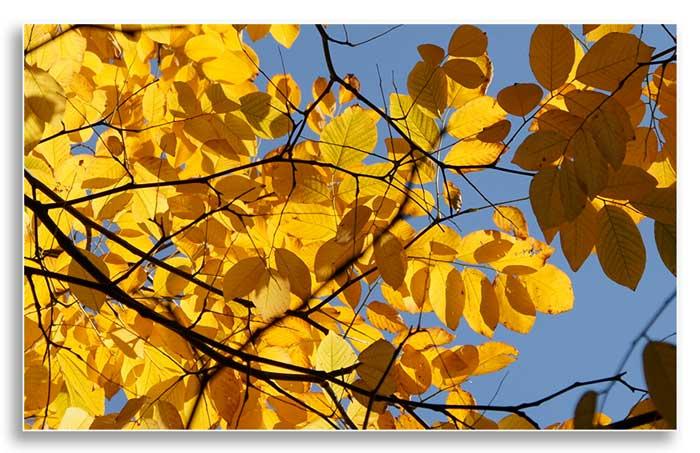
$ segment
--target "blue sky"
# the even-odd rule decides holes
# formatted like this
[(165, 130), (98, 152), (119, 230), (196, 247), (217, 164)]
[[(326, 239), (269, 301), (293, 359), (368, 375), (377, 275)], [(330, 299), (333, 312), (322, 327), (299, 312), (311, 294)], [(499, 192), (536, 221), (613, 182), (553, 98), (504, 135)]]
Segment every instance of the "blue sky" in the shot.
[[(675, 290), (676, 280), (659, 259), (653, 237), (653, 223), (648, 219), (639, 224), (647, 250), (647, 263), (644, 275), (636, 292), (615, 284), (604, 275), (593, 254), (576, 274), (572, 272), (561, 252), (558, 238), (551, 244), (558, 250), (549, 261), (567, 272), (572, 280), (576, 299), (573, 311), (557, 316), (538, 315), (535, 325), (528, 335), (519, 335), (499, 326), (493, 339), (514, 345), (521, 352), (518, 361), (502, 372), (473, 378), (464, 386), (482, 403), (487, 403), (494, 395), (501, 379), (507, 374), (500, 390), (493, 400), (493, 404), (514, 404), (534, 400), (579, 380), (589, 380), (612, 375), (630, 344), (660, 305)], [(378, 71), (382, 79), (385, 98), (393, 91), (392, 80), (402, 93), (406, 93), (406, 77), (419, 58), (416, 46), (430, 42), (446, 48), (455, 25), (412, 25), (403, 26), (376, 40), (355, 48), (334, 45), (331, 49), (338, 74), (353, 73), (361, 80), (363, 94), (378, 105), (382, 105)], [(269, 36), (252, 45), (260, 57), (262, 70), (270, 76), (285, 72), (290, 73), (302, 89), (302, 106), (311, 101), (311, 85), (317, 76), (328, 76), (322, 54), (320, 37), (313, 26), (305, 25), (291, 49), (282, 48)], [(489, 38), (488, 53), (493, 62), (494, 74), (487, 94), (495, 97), (500, 89), (516, 82), (536, 82), (529, 68), (529, 40), (535, 25), (482, 25)], [(526, 196), (530, 181), (528, 177), (495, 172), (482, 172), (469, 177), (494, 202)], [(580, 389), (527, 412), (543, 426), (572, 416), (575, 403), (584, 390)], [(615, 386), (603, 410), (614, 419), (623, 418), (639, 396), (621, 386)], [(674, 333), (676, 328), (675, 300), (650, 330), (650, 338), (659, 339)], [(463, 235), (475, 229), (492, 228), (491, 210), (462, 217), (458, 224)], [(646, 25), (643, 31), (644, 42), (661, 50), (673, 44), (658, 25)], [(391, 25), (348, 25), (347, 29), (351, 41), (361, 41), (388, 29)], [(626, 366), (630, 383), (644, 388), (639, 345)], [(482, 206), (484, 201), (464, 183), (454, 178), (462, 190), (464, 206)], [(459, 326), (457, 342), (476, 345), (486, 339), (471, 332), (464, 322)], [(538, 238), (542, 236), (528, 203), (519, 203), (519, 207), (525, 212), (532, 234)], [(501, 162), (509, 167), (513, 151), (527, 134), (521, 133)], [(333, 37), (344, 39), (342, 26), (333, 25), (327, 29)], [(263, 142), (260, 149), (263, 153), (273, 148), (274, 142)], [(581, 25), (573, 25), (571, 29), (581, 36)], [(386, 135), (385, 128), (380, 128), (380, 144)], [(261, 76), (259, 85), (263, 90), (266, 83)], [(314, 132), (308, 131), (304, 135), (315, 138)], [(510, 118), (516, 127), (519, 118)], [(633, 31), (639, 35), (641, 26)], [(502, 415), (491, 414), (497, 419)]]

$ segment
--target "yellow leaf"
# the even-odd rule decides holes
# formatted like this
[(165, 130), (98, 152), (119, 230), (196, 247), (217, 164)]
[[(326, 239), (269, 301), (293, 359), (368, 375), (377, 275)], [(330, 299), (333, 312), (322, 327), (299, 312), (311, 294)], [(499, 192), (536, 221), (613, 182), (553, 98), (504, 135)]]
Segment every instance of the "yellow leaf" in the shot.
[(593, 136), (585, 130), (579, 130), (572, 138), (569, 146), (573, 149), (574, 171), (581, 187), (590, 198), (592, 198), (599, 194), (608, 184), (609, 176), (609, 169), (608, 164), (598, 147)]
[(290, 74), (277, 74), (272, 77), (267, 86), (267, 93), (281, 101), (283, 105), (288, 102), (297, 107), (299, 107), (301, 100), (301, 92), (299, 87)]
[[(357, 356), (348, 342), (331, 330), (329, 330), (328, 334), (321, 340), (315, 354), (315, 360), (314, 365), (316, 369), (328, 372), (336, 371), (354, 365), (357, 361)], [(338, 399), (342, 398), (344, 390), (340, 385), (331, 383), (330, 387)], [(354, 381), (355, 372), (353, 371), (337, 377), (347, 383)]]
[(616, 282), (633, 290), (635, 289), (644, 271), (646, 260), (645, 248), (640, 233), (631, 217), (621, 208), (607, 203), (597, 213), (598, 237), (596, 244), (596, 249), (599, 261), (603, 270), (607, 276)]
[(652, 49), (632, 34), (614, 32), (605, 35), (590, 48), (579, 64), (576, 75), (577, 80), (587, 85), (607, 91), (612, 91), (618, 88), (621, 82), (638, 68), (638, 63), (650, 61)]
[(501, 323), (507, 328), (516, 332), (525, 334), (529, 332), (534, 324), (536, 316), (535, 306), (527, 290), (518, 277), (499, 273), (494, 281), (494, 288), (499, 304), (499, 318)]
[(311, 293), (311, 279), (309, 269), (302, 259), (298, 257), (295, 253), (287, 249), (281, 248), (277, 248), (274, 253), (276, 266), (281, 276), (290, 281), (290, 291), (304, 301), (307, 300)]
[(446, 181), (446, 188), (443, 193), (445, 200), (450, 208), (451, 211), (458, 212), (461, 210), (462, 204), (462, 197), (460, 189), (451, 181)]
[(217, 58), (219, 58), (226, 51), (226, 47), (219, 34), (213, 33), (207, 33), (194, 36), (189, 39), (185, 45), (184, 50), (186, 56), (192, 60), (199, 63)]
[(538, 105), (543, 95), (543, 91), (538, 85), (529, 83), (516, 83), (499, 91), (497, 98), (499, 105), (507, 112), (513, 115), (524, 117)]
[(676, 186), (674, 183), (672, 186), (654, 189), (640, 199), (631, 202), (632, 207), (645, 215), (663, 223), (670, 224), (676, 224)]
[(488, 41), (486, 33), (472, 25), (460, 25), (452, 34), (448, 47), (448, 54), (455, 57), (476, 57), (480, 56), (486, 52)]
[(464, 283), (459, 273), (452, 265), (445, 263), (437, 263), (430, 272), (429, 298), (434, 311), (439, 320), (451, 330), (456, 330), (464, 309), (465, 299), (465, 292)]
[(545, 130), (541, 130), (530, 135), (521, 143), (511, 161), (526, 170), (537, 170), (554, 164), (563, 156), (567, 146), (568, 140), (557, 132)]
[(442, 67), (447, 77), (467, 88), (476, 88), (488, 80), (478, 65), (472, 61), (464, 59), (452, 59), (444, 63)]
[(59, 367), (60, 372), (65, 382), (69, 397), (69, 402), (70, 406), (78, 407), (86, 411), (89, 415), (93, 416), (102, 415), (104, 411), (105, 398), (104, 389), (93, 382), (88, 377), (88, 368), (87, 364), (81, 356), (77, 355), (76, 351), (69, 351), (65, 349), (58, 349), (55, 357)]
[(528, 237), (528, 229), (526, 220), (522, 212), (517, 207), (502, 205), (495, 208), (492, 217), (494, 224), (500, 229), (505, 232), (514, 234), (517, 238), (524, 239)]
[(259, 136), (266, 139), (271, 139), (283, 136), (291, 131), (291, 122), (287, 114), (288, 108), (275, 97), (273, 97), (266, 93), (259, 92), (255, 92), (246, 95), (240, 98), (241, 107), (240, 109), (247, 121)]
[(80, 407), (68, 407), (62, 417), (57, 428), (59, 430), (85, 430), (89, 429), (95, 417), (91, 415)]
[(407, 77), (407, 86), (409, 94), (416, 104), (422, 108), (425, 113), (435, 118), (439, 117), (445, 110), (447, 102), (447, 79), (444, 70), (440, 67), (435, 67), (423, 61), (418, 61)]
[(265, 321), (273, 319), (284, 314), (290, 306), (290, 284), (289, 280), (274, 269), (269, 269), (258, 281), (253, 294), (252, 300), (258, 312)]
[(472, 373), (472, 375), (478, 375), (496, 372), (506, 367), (515, 361), (518, 355), (518, 350), (512, 346), (501, 342), (487, 342), (476, 346), (478, 353), (478, 359), (479, 363), (477, 368)]
[(673, 275), (676, 275), (676, 224), (668, 225), (655, 220), (654, 227), (654, 234), (658, 252), (662, 260), (666, 266)]
[(374, 301), (368, 304), (366, 313), (369, 320), (375, 327), (394, 333), (407, 329), (399, 313), (390, 305), (378, 301)]
[(593, 250), (597, 239), (597, 235), (596, 210), (590, 202), (587, 202), (583, 211), (573, 221), (561, 223), (560, 230), (560, 236), (561, 246), (565, 256), (573, 271), (577, 271)]
[(587, 201), (587, 198), (576, 176), (574, 163), (566, 158), (562, 163), (558, 174), (559, 192), (565, 220), (570, 221), (576, 218), (583, 210)]
[(451, 349), (437, 350), (428, 350), (425, 354), (431, 357), (432, 373), (432, 382), (438, 389), (459, 385), (472, 375), (478, 366), (479, 359), (477, 348), (471, 345), (464, 345), (455, 347)]
[[(99, 312), (107, 297), (105, 293), (101, 291), (83, 286), (76, 283), (69, 283), (68, 287), (79, 302), (97, 312)], [(68, 275), (91, 282), (96, 282), (98, 281), (73, 258), (68, 267)], [(87, 251), (81, 250), (81, 254), (93, 264), (106, 278), (110, 278), (110, 273), (108, 267), (102, 259)]]
[(246, 54), (241, 51), (237, 51), (223, 50), (225, 51), (216, 58), (208, 59), (201, 64), (202, 71), (209, 80), (222, 83), (235, 85), (240, 84), (250, 79), (255, 75), (257, 70), (252, 64)]
[(531, 422), (517, 414), (511, 414), (501, 419), (498, 423), (498, 428), (502, 430), (532, 430), (537, 429)]
[(410, 395), (418, 395), (427, 391), (431, 384), (432, 378), (429, 362), (423, 354), (408, 344), (405, 343), (402, 354), (398, 362), (397, 372), (398, 387), (404, 392)]
[(672, 430), (676, 428), (676, 405), (677, 393), (676, 389), (677, 385), (676, 370), (676, 346), (665, 342), (650, 341), (646, 346), (643, 353), (643, 361), (645, 378), (650, 395), (656, 407)]
[(447, 125), (447, 132), (454, 137), (462, 139), (467, 138), (473, 138), (484, 129), (506, 118), (506, 113), (497, 103), (495, 99), (489, 96), (480, 96), (468, 102), (463, 106), (451, 115)]
[(333, 119), (323, 130), (320, 138), (321, 142), (319, 146), (321, 159), (343, 168), (347, 168), (360, 163), (373, 151), (377, 141), (377, 131), (374, 119), (369, 112), (359, 107), (350, 107), (344, 111), (342, 115)]
[(466, 296), (466, 300), (463, 312), (463, 316), (471, 328), (476, 332), (488, 337), (492, 337), (499, 320), (498, 301), (493, 287), (485, 274), (479, 270), (470, 268), (465, 268), (462, 273)]
[(483, 129), (476, 137), (477, 139), (487, 143), (498, 143), (503, 141), (508, 135), (510, 131), (511, 127), (510, 121), (506, 120), (502, 120), (494, 124)]
[(397, 289), (403, 285), (407, 269), (407, 258), (402, 243), (392, 234), (386, 231), (378, 240), (375, 246), (375, 258), (380, 274), (386, 283), (390, 285), (392, 288)]
[(346, 244), (361, 238), (363, 234), (366, 234), (369, 220), (373, 213), (369, 207), (362, 205), (352, 208), (344, 215), (342, 220), (338, 225), (335, 240), (338, 244)]
[(597, 41), (601, 38), (609, 33), (616, 32), (626, 33), (631, 32), (634, 27), (634, 24), (584, 24), (582, 27), (583, 34), (585, 35), (587, 41)]
[(252, 292), (258, 284), (258, 281), (265, 271), (265, 262), (257, 256), (243, 259), (237, 262), (225, 275), (223, 281), (223, 289), (224, 297), (228, 300), (244, 296)]
[(597, 398), (598, 394), (594, 391), (586, 391), (576, 405), (573, 422), (573, 429), (593, 429), (596, 425), (594, 420), (596, 412)]
[(300, 25), (280, 24), (271, 24), (269, 31), (270, 33), (276, 41), (284, 46), (284, 47), (289, 48), (291, 47), (297, 38), (300, 32)]
[(543, 230), (559, 226), (564, 220), (564, 208), (560, 193), (559, 182), (560, 172), (555, 168), (544, 168), (534, 176), (531, 182), (529, 192), (532, 208), (540, 226)]
[[(349, 102), (356, 97), (352, 92), (341, 85), (339, 89), (338, 103), (343, 104)], [(360, 80), (353, 74), (345, 74), (347, 75), (343, 78), (344, 82), (348, 84), (352, 87), (359, 92), (361, 88)]]
[(572, 309), (574, 304), (574, 294), (570, 279), (565, 273), (556, 267), (550, 264), (546, 264), (536, 272), (529, 274), (520, 276), (520, 280), (525, 287), (537, 311), (550, 314), (558, 314)]
[(413, 335), (406, 341), (405, 345), (410, 345), (415, 349), (421, 351), (434, 348), (438, 346), (442, 346), (451, 342), (455, 339), (455, 335), (446, 330), (439, 327), (429, 327), (419, 331)]
[(551, 24), (549, 25), (538, 25), (532, 35), (529, 55), (531, 68), (536, 78), (543, 87), (551, 91), (560, 87), (565, 83), (574, 63), (575, 55), (574, 39), (571, 32), (564, 25)]
[(445, 157), (443, 162), (448, 165), (459, 167), (460, 172), (477, 171), (482, 169), (497, 162), (500, 156), (505, 150), (503, 145), (496, 143), (487, 143), (474, 139), (470, 140), (463, 140), (452, 147)]
[(368, 387), (373, 390), (378, 388), (378, 393), (385, 395), (393, 394), (396, 388), (396, 383), (390, 370), (394, 360), (395, 349), (393, 345), (384, 339), (379, 339), (362, 351), (358, 357), (360, 364), (357, 369), (357, 373)]
[(24, 145), (26, 150), (38, 143), (42, 136), (46, 125), (57, 124), (62, 117), (66, 107), (66, 99), (63, 89), (50, 74), (43, 70), (35, 67), (25, 66), (24, 71)]
[(439, 46), (432, 44), (423, 44), (416, 47), (422, 59), (427, 63), (433, 66), (439, 66), (444, 58), (445, 57), (445, 53), (444, 49)]
[(165, 95), (157, 83), (149, 86), (145, 89), (142, 101), (143, 114), (148, 123), (152, 125), (160, 123), (164, 118), (166, 106), (166, 97)]
[(624, 200), (637, 201), (641, 200), (656, 187), (657, 182), (655, 178), (637, 166), (622, 165), (620, 169), (611, 174), (604, 189), (600, 193), (602, 197)]
[(430, 151), (436, 148), (439, 141), (439, 131), (434, 119), (430, 117), (414, 105), (413, 100), (409, 96), (392, 93), (389, 99), (391, 117), (396, 119), (395, 121), (398, 127), (418, 146), (424, 151)]

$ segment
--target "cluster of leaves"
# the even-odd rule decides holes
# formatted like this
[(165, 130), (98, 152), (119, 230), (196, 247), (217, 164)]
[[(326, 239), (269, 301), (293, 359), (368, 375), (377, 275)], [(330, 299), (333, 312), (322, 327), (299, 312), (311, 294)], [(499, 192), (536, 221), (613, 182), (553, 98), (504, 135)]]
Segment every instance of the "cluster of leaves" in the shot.
[[(556, 314), (573, 309), (574, 295), (568, 275), (547, 261), (554, 251), (550, 244), (557, 233), (573, 271), (595, 250), (608, 277), (633, 289), (644, 271), (645, 249), (635, 223), (647, 216), (654, 219), (657, 246), (664, 261), (675, 274), (675, 48), (656, 54), (624, 26), (583, 28), (592, 46), (585, 52), (566, 26), (538, 26), (532, 38), (530, 57), (537, 84), (515, 84), (492, 97), (486, 94), (492, 73), (485, 33), (469, 24), (457, 27), (446, 50), (434, 44), (422, 44), (404, 94), (395, 90), (381, 108), (363, 95), (355, 75), (340, 76), (334, 69), (331, 46), (357, 44), (337, 39), (318, 26), (328, 75), (314, 80), (309, 103), (302, 104), (302, 91), (291, 74), (266, 75), (251, 44), (269, 34), (282, 46), (291, 48), (301, 28), (291, 25), (142, 26), (30, 25), (25, 28), (25, 427), (35, 429), (435, 428), (518, 429), (540, 428), (524, 411), (547, 400), (510, 406), (479, 405), (463, 385), (470, 377), (497, 372), (517, 360), (517, 348), (491, 339), (498, 325), (522, 333), (530, 332), (538, 313)], [(529, 198), (546, 241), (531, 236), (524, 214), (513, 204), (527, 198), (463, 208), (458, 181), (470, 183), (469, 173), (486, 170), (532, 178)], [(447, 223), (480, 210), (492, 210), (494, 226), (462, 235)], [(529, 123), (531, 132), (512, 158), (524, 171), (498, 166), (512, 139)], [(462, 320), (486, 340), (478, 345), (453, 344)], [(128, 401), (119, 412), (105, 413), (105, 402), (121, 391)], [(657, 413), (649, 399), (631, 413)], [(386, 123), (390, 136), (378, 144), (378, 123)], [(526, 120), (512, 135), (509, 114)], [(484, 409), (508, 415), (498, 422), (485, 417)], [(573, 428), (574, 418), (552, 428)], [(646, 112), (651, 115), (648, 127), (639, 126)], [(596, 425), (612, 423), (599, 414)], [(282, 145), (264, 149), (273, 139)]]

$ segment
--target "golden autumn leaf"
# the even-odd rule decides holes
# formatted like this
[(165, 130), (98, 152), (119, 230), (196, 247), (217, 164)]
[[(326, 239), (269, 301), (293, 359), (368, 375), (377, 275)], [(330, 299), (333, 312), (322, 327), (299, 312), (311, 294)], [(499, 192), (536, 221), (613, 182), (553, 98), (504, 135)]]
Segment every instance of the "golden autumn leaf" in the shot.
[(538, 105), (543, 95), (542, 89), (538, 85), (529, 83), (519, 84), (517, 83), (508, 87), (504, 88), (498, 93), (497, 98), (499, 105), (507, 112), (513, 115), (524, 117)]
[(650, 395), (656, 407), (669, 425), (670, 429), (675, 429), (676, 425), (676, 416), (677, 396), (676, 389), (677, 385), (676, 370), (676, 346), (668, 343), (652, 341), (645, 346), (643, 353), (643, 363), (645, 378)]
[(635, 291), (644, 271), (646, 259), (646, 251), (639, 231), (633, 221), (627, 213), (619, 207), (611, 204), (606, 204), (598, 212), (596, 219), (598, 234), (596, 245), (597, 256), (604, 272), (614, 281)]
[(530, 44), (530, 65), (536, 78), (544, 88), (552, 91), (562, 86), (565, 82), (574, 63), (575, 51), (573, 34), (565, 26), (552, 24), (553, 25), (538, 25), (533, 33)]
[(477, 27), (470, 25), (460, 25), (452, 34), (448, 47), (448, 54), (455, 57), (476, 57), (485, 53), (487, 48), (488, 40), (486, 34)]

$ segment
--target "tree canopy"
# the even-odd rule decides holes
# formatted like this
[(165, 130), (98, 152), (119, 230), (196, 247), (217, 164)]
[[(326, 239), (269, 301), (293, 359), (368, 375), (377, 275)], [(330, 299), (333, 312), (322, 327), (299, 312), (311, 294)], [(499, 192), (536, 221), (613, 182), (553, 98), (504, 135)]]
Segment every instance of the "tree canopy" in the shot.
[[(648, 341), (643, 352), (645, 388), (626, 382), (624, 368), (590, 381), (568, 382), (539, 399), (498, 406), (466, 389), (467, 380), (503, 370), (519, 358), (518, 348), (497, 338), (497, 328), (528, 334), (541, 314), (556, 315), (576, 309), (571, 277), (593, 254), (608, 279), (635, 291), (650, 253), (658, 253), (671, 274), (676, 275), (676, 46), (655, 50), (629, 25), (564, 25), (538, 25), (529, 42), (529, 63), (537, 83), (514, 83), (495, 93), (488, 89), (495, 69), (488, 54), (488, 35), (474, 25), (456, 26), (447, 46), (421, 44), (404, 87), (384, 81), (381, 99), (369, 99), (357, 75), (337, 73), (334, 49), (359, 47), (383, 35), (356, 42), (321, 25), (26, 25), (24, 36), (24, 427), (28, 429), (665, 429), (676, 428), (676, 346), (666, 341)], [(317, 33), (325, 71), (308, 87), (298, 85), (292, 73), (267, 74), (254, 45), (269, 34), (285, 53), (301, 33)], [(527, 412), (569, 391), (601, 383), (624, 386), (641, 396), (624, 419), (614, 420), (603, 412), (607, 392), (588, 391), (559, 423), (545, 427)], [(491, 201), (471, 178), (476, 171), (529, 179), (529, 192)], [(484, 339), (478, 344), (461, 344), (456, 333), (469, 328)], [(646, 219), (654, 222), (654, 242), (644, 241), (637, 225)], [(463, 221), (480, 212), (492, 213), (491, 223), (479, 225)], [(463, 205), (464, 187), (479, 193), (480, 205)], [(548, 260), (561, 253), (570, 266), (561, 269)], [(127, 402), (117, 409), (106, 402), (121, 393)], [(523, 207), (533, 210), (537, 225), (528, 224)]]

